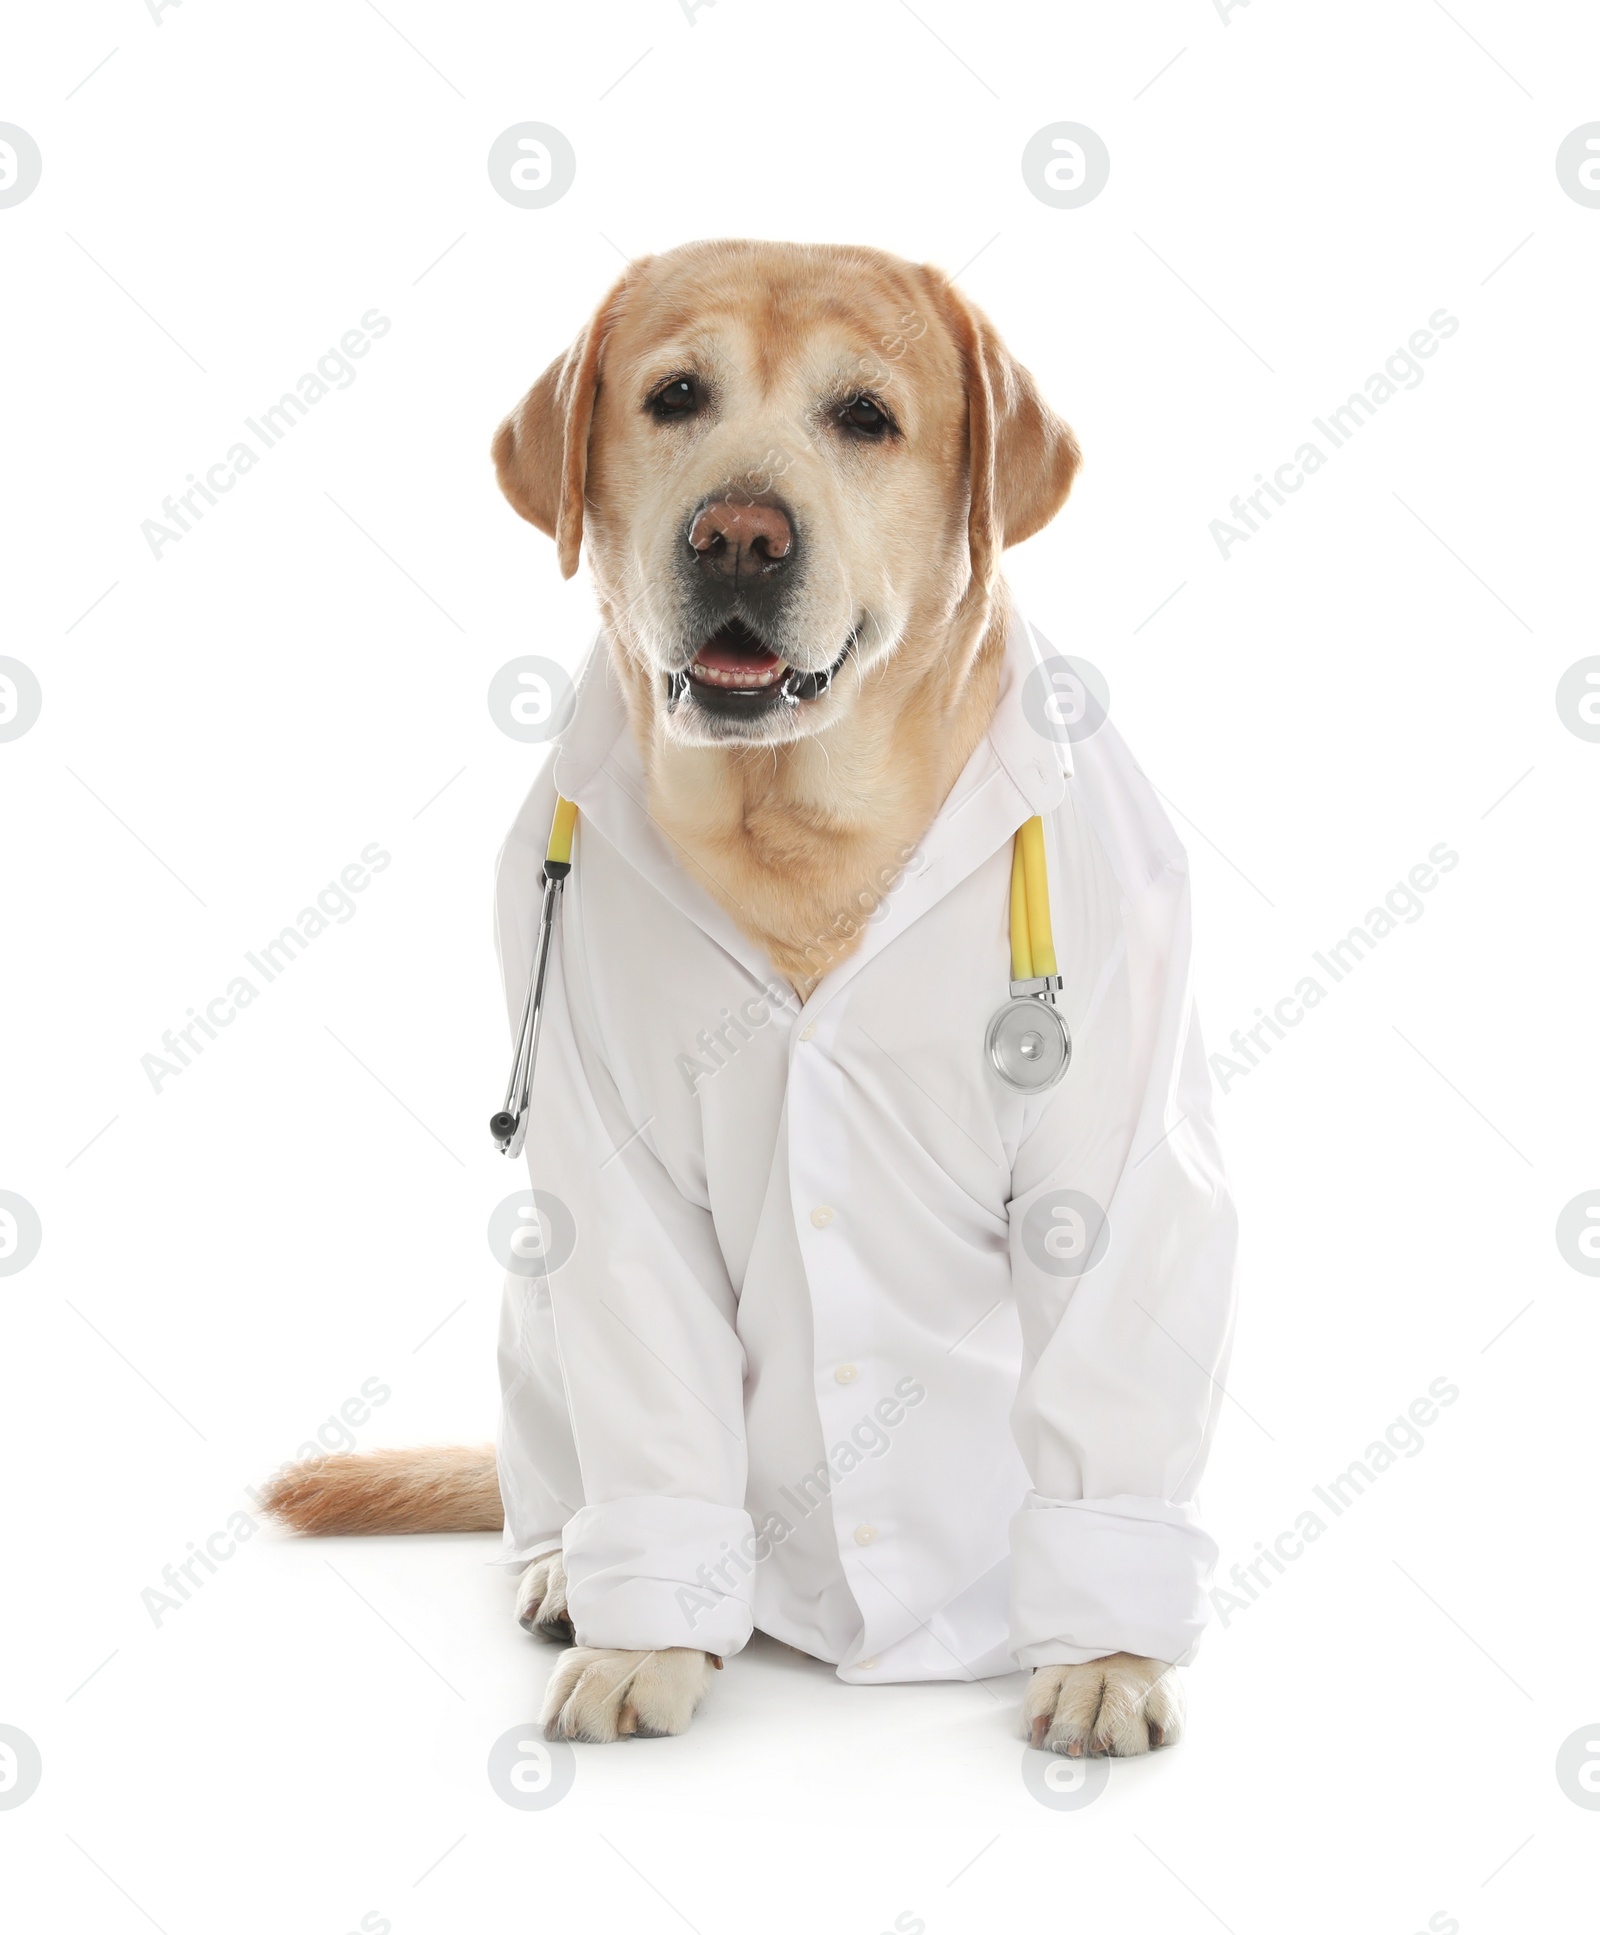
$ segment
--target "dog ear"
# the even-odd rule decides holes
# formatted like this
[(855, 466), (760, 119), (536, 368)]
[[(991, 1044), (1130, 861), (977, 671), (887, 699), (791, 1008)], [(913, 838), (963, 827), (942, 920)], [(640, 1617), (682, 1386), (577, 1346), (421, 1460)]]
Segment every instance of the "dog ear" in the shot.
[(946, 320), (966, 365), (968, 392), (969, 487), (969, 539), (973, 577), (987, 588), (997, 574), (1001, 550), (1040, 531), (1065, 503), (1082, 457), (1072, 430), (1044, 403), (1029, 372), (1010, 355), (987, 318), (936, 271), (930, 271), (943, 304)]
[(500, 425), (493, 440), (492, 454), (501, 491), (518, 513), (556, 541), (559, 566), (564, 579), (575, 573), (581, 547), (589, 436), (605, 338), (616, 321), (630, 274), (623, 274), (568, 351), (554, 361)]

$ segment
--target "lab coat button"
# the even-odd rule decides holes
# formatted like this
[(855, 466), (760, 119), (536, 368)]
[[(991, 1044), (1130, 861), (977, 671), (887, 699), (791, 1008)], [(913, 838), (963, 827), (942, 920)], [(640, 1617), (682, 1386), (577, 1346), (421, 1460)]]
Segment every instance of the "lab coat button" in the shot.
[(833, 1207), (826, 1205), (820, 1205), (812, 1210), (810, 1218), (813, 1225), (820, 1229), (827, 1227), (832, 1220), (834, 1215)]
[(853, 1383), (859, 1374), (856, 1365), (846, 1363), (837, 1367), (834, 1373), (835, 1380), (842, 1385), (847, 1385)]
[(862, 1659), (856, 1662), (856, 1670), (867, 1671), (875, 1670), (879, 1663), (877, 1657), (873, 1657)]
[(816, 1021), (810, 1021), (799, 1032), (799, 1039), (804, 1042), (809, 1042), (814, 1037), (816, 1030)]
[(871, 1544), (877, 1537), (877, 1528), (869, 1524), (857, 1525), (854, 1534), (855, 1543), (864, 1546)]

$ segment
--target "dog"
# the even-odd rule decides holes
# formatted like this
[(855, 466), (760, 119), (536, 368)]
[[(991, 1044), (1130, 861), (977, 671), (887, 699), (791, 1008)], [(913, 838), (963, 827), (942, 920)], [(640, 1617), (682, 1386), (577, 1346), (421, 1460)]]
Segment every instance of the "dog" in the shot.
[[(965, 1677), (1031, 1668), (1021, 1728), (1034, 1746), (1069, 1755), (1135, 1755), (1177, 1740), (1214, 1549), (1193, 1512), (1231, 1331), (1233, 1228), (1187, 981), (1187, 879), (1181, 847), (1110, 726), (1074, 742), (1050, 679), (1000, 577), (1000, 554), (1057, 515), (1080, 467), (1078, 443), (985, 318), (943, 273), (868, 248), (719, 241), (635, 261), (496, 432), (492, 461), (511, 507), (553, 541), (564, 577), (587, 551), (603, 626), (555, 772), (580, 781), (579, 839), (542, 1052), (566, 1121), (550, 1126), (536, 1090), (531, 1178), (582, 1201), (581, 1263), (508, 1280), (500, 1449), (354, 1453), (291, 1468), (272, 1483), (269, 1508), (300, 1533), (505, 1529), (523, 1628), (567, 1645), (546, 1694), (549, 1735), (594, 1741), (680, 1732), (753, 1623), (836, 1664), (846, 1679)], [(1056, 1104), (1003, 1095), (981, 1063), (982, 1007), (1002, 967), (1012, 833), (1031, 807), (1051, 817), (1056, 888), (1072, 919), (1060, 969), (1074, 1061)], [(533, 879), (556, 788), (542, 781), (502, 858), (501, 943), (514, 1028), (530, 951)], [(862, 1200), (803, 1212), (781, 1181), (853, 1136), (851, 1162), (831, 1171)], [(868, 1338), (859, 1363), (801, 1362), (844, 1310)], [(642, 1004), (655, 1034), (621, 1041), (642, 1003), (616, 956), (636, 953), (653, 977)], [(925, 1260), (900, 1269), (871, 1250), (883, 1219)], [(1063, 1177), (1109, 1206), (1087, 1236)], [(934, 946), (918, 995), (896, 977)]]

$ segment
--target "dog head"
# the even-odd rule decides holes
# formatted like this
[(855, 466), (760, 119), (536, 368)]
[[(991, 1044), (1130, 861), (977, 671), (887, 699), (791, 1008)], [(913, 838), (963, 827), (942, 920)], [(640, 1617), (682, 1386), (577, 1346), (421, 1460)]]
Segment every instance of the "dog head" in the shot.
[(724, 241), (692, 245), (632, 264), (569, 351), (549, 368), (497, 430), (492, 451), (502, 489), (516, 511), (556, 540), (562, 575), (571, 576), (586, 543), (609, 630), (670, 741), (685, 745), (780, 745), (834, 728), (878, 675), (898, 664), (911, 679), (930, 673), (958, 615), (988, 610), (1002, 549), (1043, 527), (1064, 502), (1078, 463), (1077, 444), (982, 317), (940, 272), (867, 249)]

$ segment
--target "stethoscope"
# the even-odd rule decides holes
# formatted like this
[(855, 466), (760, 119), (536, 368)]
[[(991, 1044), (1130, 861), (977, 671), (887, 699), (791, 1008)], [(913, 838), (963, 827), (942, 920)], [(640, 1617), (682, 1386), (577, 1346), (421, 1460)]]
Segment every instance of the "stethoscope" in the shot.
[(520, 1154), (525, 1142), (547, 967), (557, 907), (571, 864), (572, 839), (577, 817), (576, 803), (558, 796), (543, 869), (543, 895), (535, 953), (518, 1035), (517, 1048), (502, 1107), (490, 1119), (490, 1132), (500, 1153), (512, 1157)]
[(1018, 829), (1013, 842), (1009, 916), (1012, 969), (1009, 1000), (992, 1016), (985, 1041), (992, 1066), (1002, 1082), (1021, 1094), (1038, 1094), (1055, 1086), (1067, 1072), (1072, 1050), (1070, 1031), (1055, 1002), (1062, 985), (1053, 943), (1043, 823), (1037, 814)]
[[(984, 1041), (992, 1067), (1003, 1084), (1021, 1094), (1037, 1094), (1054, 1087), (1066, 1073), (1072, 1053), (1070, 1031), (1055, 1002), (1062, 985), (1053, 944), (1042, 818), (1034, 816), (1014, 836), (1010, 893), (1011, 996), (990, 1020)], [(511, 1072), (501, 1109), (491, 1117), (490, 1130), (498, 1151), (515, 1158), (525, 1143), (548, 963), (558, 905), (572, 865), (572, 840), (578, 812), (575, 803), (558, 796), (543, 869), (543, 894), (536, 944)]]

